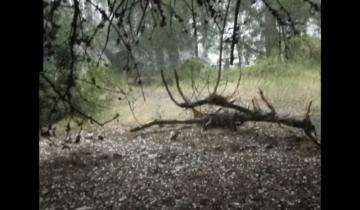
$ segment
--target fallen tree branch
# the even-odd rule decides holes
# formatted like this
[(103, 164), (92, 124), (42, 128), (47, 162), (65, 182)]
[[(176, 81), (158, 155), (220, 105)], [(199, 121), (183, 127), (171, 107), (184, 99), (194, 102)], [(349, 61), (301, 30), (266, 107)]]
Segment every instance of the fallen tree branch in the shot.
[(239, 112), (229, 113), (220, 112), (220, 113), (205, 114), (205, 117), (186, 120), (155, 120), (140, 126), (134, 128), (129, 131), (134, 132), (144, 129), (148, 128), (155, 125), (162, 125), (169, 124), (167, 125), (180, 124), (197, 124), (203, 127), (215, 125), (212, 127), (224, 127), (228, 128), (246, 122), (261, 122), (276, 123), (293, 127), (298, 128), (303, 130), (307, 136), (319, 146), (322, 145), (314, 134), (315, 129), (311, 122), (308, 118), (300, 118), (290, 117), (287, 115), (280, 115), (271, 113), (257, 112), (255, 114), (251, 115)]
[[(172, 101), (178, 106), (182, 108), (192, 109), (198, 106), (207, 105), (215, 105), (223, 107), (228, 108), (234, 109), (238, 111), (250, 114), (252, 113), (251, 110), (250, 110), (246, 108), (228, 101), (229, 100), (224, 97), (219, 95), (213, 94), (212, 94), (204, 99), (199, 100), (192, 102), (188, 101), (185, 97), (179, 86), (179, 81), (177, 75), (175, 78), (177, 86), (181, 96), (183, 97), (184, 101), (185, 102), (181, 103), (176, 100), (171, 92), (165, 79), (163, 71), (162, 70), (160, 71), (161, 75), (162, 81), (169, 96)], [(176, 75), (176, 70), (175, 73)]]
[(131, 132), (135, 132), (152, 126), (157, 125), (174, 124), (194, 124), (203, 122), (203, 120), (201, 119), (192, 119), (190, 120), (154, 120), (150, 122), (140, 126), (135, 127), (130, 130)]
[[(259, 94), (262, 100), (270, 111), (262, 110), (257, 101), (253, 99), (252, 102), (255, 109), (251, 109), (236, 104), (234, 99), (232, 100), (222, 96), (214, 94), (208, 96), (203, 99), (195, 101), (189, 101), (185, 96), (179, 84), (179, 79), (175, 70), (175, 77), (177, 88), (184, 102), (179, 102), (175, 99), (166, 82), (163, 72), (161, 70), (161, 76), (166, 90), (171, 100), (178, 106), (182, 108), (194, 110), (195, 107), (205, 105), (212, 105), (220, 107), (216, 113), (201, 113), (199, 118), (195, 117), (194, 119), (182, 120), (155, 120), (140, 126), (134, 128), (129, 131), (134, 132), (156, 125), (175, 124), (199, 124), (204, 128), (208, 126), (236, 128), (236, 126), (245, 122), (262, 122), (275, 123), (297, 128), (302, 129), (307, 136), (319, 146), (322, 145), (321, 144), (317, 137), (315, 128), (310, 119), (311, 102), (308, 104), (305, 116), (301, 118), (291, 117), (288, 115), (279, 115), (272, 104), (265, 98), (263, 91), (259, 88)], [(234, 112), (221, 112), (219, 111), (225, 108), (232, 110)]]
[[(310, 119), (310, 115), (312, 100), (308, 105), (304, 117), (292, 117), (288, 115), (281, 115), (277, 113), (274, 107), (267, 99), (261, 89), (259, 89), (260, 98), (266, 105), (266, 106), (270, 111), (261, 108), (256, 98), (252, 98), (253, 109), (236, 104), (236, 101), (230, 97), (225, 97), (214, 92), (202, 99), (193, 101), (187, 99), (179, 83), (179, 77), (175, 69), (174, 73), (177, 90), (183, 101), (182, 103), (175, 99), (165, 79), (163, 71), (161, 69), (161, 78), (167, 92), (171, 100), (178, 106), (185, 109), (190, 109), (194, 111), (194, 119), (182, 120), (155, 120), (140, 126), (134, 128), (129, 131), (134, 132), (156, 125), (175, 124), (196, 124), (200, 125), (205, 129), (209, 127), (217, 127), (228, 128), (236, 130), (237, 126), (241, 125), (245, 122), (262, 122), (275, 123), (281, 125), (285, 125), (296, 128), (302, 129), (307, 136), (319, 146), (322, 145), (321, 144), (317, 137), (316, 130)], [(212, 113), (203, 113), (195, 110), (195, 107), (203, 106), (204, 105), (210, 105), (218, 107), (217, 111)], [(228, 111), (232, 109), (232, 113)]]

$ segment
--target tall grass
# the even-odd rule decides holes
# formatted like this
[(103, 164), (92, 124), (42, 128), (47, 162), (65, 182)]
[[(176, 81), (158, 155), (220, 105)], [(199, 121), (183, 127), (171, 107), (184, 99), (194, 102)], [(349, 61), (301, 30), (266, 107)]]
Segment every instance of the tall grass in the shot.
[[(263, 59), (253, 66), (239, 69), (239, 68), (223, 71), (221, 83), (218, 89), (223, 95), (230, 95), (234, 91), (241, 70), (242, 77), (238, 91), (235, 97), (242, 105), (250, 104), (252, 97), (258, 97), (258, 88), (261, 88), (268, 99), (274, 105), (278, 112), (302, 114), (305, 110), (306, 105), (313, 100), (312, 114), (319, 114), (321, 110), (321, 93), (320, 86), (321, 82), (320, 71), (320, 64), (318, 63), (304, 61), (282, 62), (276, 59)], [(178, 107), (171, 101), (166, 92), (164, 87), (159, 83), (144, 86), (145, 101), (143, 100), (140, 86), (132, 86), (133, 91), (126, 97), (121, 100), (115, 99), (107, 103), (108, 108), (94, 114), (94, 117), (101, 121), (107, 120), (113, 117), (117, 113), (121, 114), (118, 120), (108, 125), (111, 126), (133, 126), (139, 123), (143, 123), (155, 119), (180, 119), (189, 117), (191, 113)], [(198, 90), (203, 89), (202, 97), (206, 97), (208, 93), (212, 91), (214, 86), (217, 73), (215, 69), (212, 69), (207, 66), (203, 66), (200, 70), (200, 74), (196, 77), (191, 78), (190, 74), (184, 73), (180, 75), (182, 89), (189, 98), (193, 95), (194, 89), (193, 84), (195, 84)], [(181, 100), (174, 83), (170, 87), (176, 99)]]

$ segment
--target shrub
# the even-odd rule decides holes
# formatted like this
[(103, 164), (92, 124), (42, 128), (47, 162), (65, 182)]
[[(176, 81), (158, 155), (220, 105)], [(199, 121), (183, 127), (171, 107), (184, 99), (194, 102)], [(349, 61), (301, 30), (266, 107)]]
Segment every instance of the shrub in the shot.
[(180, 79), (185, 80), (190, 80), (191, 78), (195, 79), (199, 77), (200, 74), (202, 69), (207, 68), (208, 64), (204, 61), (202, 59), (196, 58), (192, 58), (187, 60), (180, 66), (179, 73)]

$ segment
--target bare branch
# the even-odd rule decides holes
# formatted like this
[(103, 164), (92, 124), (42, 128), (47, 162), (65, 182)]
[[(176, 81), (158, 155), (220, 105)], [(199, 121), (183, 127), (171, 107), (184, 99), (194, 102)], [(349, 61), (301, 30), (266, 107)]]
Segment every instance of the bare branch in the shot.
[(179, 93), (183, 99), (186, 104), (188, 101), (185, 96), (180, 86), (179, 81), (179, 77), (177, 73), (176, 69), (174, 69), (174, 73), (175, 77), (176, 85)]
[(242, 78), (242, 69), (243, 68), (239, 67), (239, 75), (237, 80), (236, 87), (235, 87), (233, 92), (230, 96), (230, 98), (234, 97), (235, 93), (236, 95), (239, 89), (240, 83), (240, 82)]
[[(259, 92), (262, 100), (270, 110), (270, 112), (262, 110), (256, 98), (252, 98), (253, 110), (235, 104), (235, 100), (230, 101), (226, 98), (220, 95), (212, 94), (204, 99), (195, 101), (188, 101), (181, 89), (178, 76), (175, 69), (175, 74), (176, 84), (179, 92), (184, 101), (182, 104), (176, 101), (172, 95), (166, 82), (163, 71), (161, 69), (161, 75), (164, 85), (169, 96), (174, 103), (181, 108), (190, 109), (194, 110), (194, 115), (198, 114), (198, 111), (193, 108), (204, 105), (214, 105), (219, 107), (215, 113), (207, 114), (202, 112), (199, 117), (195, 116), (195, 119), (185, 120), (155, 120), (140, 126), (136, 127), (130, 130), (133, 132), (150, 127), (154, 125), (173, 124), (200, 124), (206, 127), (208, 125), (212, 123), (214, 118), (224, 116), (225, 112), (225, 120), (228, 121), (230, 120), (233, 126), (240, 125), (247, 121), (276, 123), (280, 125), (282, 124), (302, 129), (308, 137), (312, 140), (319, 146), (321, 145), (316, 136), (316, 131), (309, 117), (310, 110), (312, 101), (309, 103), (305, 118), (300, 119), (291, 117), (287, 115), (278, 115), (270, 102), (265, 98), (263, 91), (259, 88)], [(224, 108), (232, 109), (236, 111), (232, 116), (226, 116), (227, 110), (223, 113), (219, 112)]]
[(146, 11), (148, 7), (149, 3), (149, 0), (146, 0), (145, 7), (143, 8), (143, 12), (141, 17), (136, 31), (136, 34), (137, 36), (140, 32), (142, 26), (143, 28), (143, 22), (146, 16)]
[(104, 87), (101, 86), (97, 84), (94, 84), (94, 83), (84, 79), (78, 78), (76, 77), (75, 79), (78, 81), (82, 82), (91, 86), (93, 86), (97, 88), (98, 89), (102, 90), (116, 94), (120, 94), (125, 95), (125, 92), (122, 90), (118, 91), (114, 90)]
[(237, 41), (238, 30), (239, 28), (237, 23), (241, 0), (237, 0), (235, 8), (235, 14), (234, 12), (235, 17), (233, 26), (233, 30), (231, 46), (230, 57), (230, 62), (231, 66), (233, 64), (234, 56), (234, 47), (238, 40)]
[(307, 111), (305, 117), (307, 117), (308, 119), (311, 109), (312, 101), (310, 101), (307, 107)]
[(50, 86), (58, 96), (60, 100), (61, 100), (67, 104), (70, 108), (71, 111), (73, 111), (83, 117), (100, 126), (104, 126), (107, 123), (117, 118), (118, 117), (116, 114), (116, 117), (109, 121), (102, 123), (98, 121), (92, 117), (86, 114), (82, 111), (74, 106), (72, 102), (67, 98), (65, 94), (63, 94), (58, 90), (54, 84), (48, 77), (43, 74), (40, 74), (40, 75)]
[(259, 88), (259, 92), (262, 100), (264, 101), (267, 106), (271, 111), (271, 113), (275, 114), (276, 113), (275, 109), (269, 102), (265, 97), (262, 90)]
[(223, 42), (224, 34), (227, 21), (227, 19), (229, 8), (231, 1), (232, 0), (229, 0), (226, 9), (223, 24), (222, 28), (220, 32), (221, 33), (220, 38), (220, 47), (219, 58), (219, 62), (218, 73), (216, 83), (213, 92), (213, 94), (216, 94), (219, 83), (220, 83), (221, 75), (222, 60)]
[(181, 106), (180, 103), (175, 100), (170, 90), (169, 89), (169, 88), (164, 75), (163, 70), (160, 70), (162, 81), (168, 94), (170, 98), (176, 105)]
[(135, 120), (137, 124), (141, 124), (140, 123), (136, 116), (135, 117), (134, 109), (131, 105), (130, 101), (128, 99), (127, 102), (133, 117)]
[(226, 76), (225, 84), (223, 89), (220, 94), (221, 95), (223, 95), (225, 93), (228, 83), (228, 77)]

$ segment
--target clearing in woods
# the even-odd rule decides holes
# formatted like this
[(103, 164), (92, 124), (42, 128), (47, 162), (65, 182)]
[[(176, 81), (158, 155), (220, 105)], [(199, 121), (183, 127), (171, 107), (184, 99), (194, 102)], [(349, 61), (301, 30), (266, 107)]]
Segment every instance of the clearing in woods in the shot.
[[(77, 142), (76, 132), (67, 137), (60, 134), (56, 137), (42, 138), (40, 142), (40, 209), (215, 209), (320, 209), (320, 150), (298, 130), (290, 128), (280, 128), (277, 124), (255, 123), (245, 123), (236, 131), (220, 129), (212, 129), (205, 131), (196, 126), (175, 126), (153, 127), (133, 133), (128, 130), (139, 123), (143, 123), (155, 118), (185, 118), (190, 116), (171, 102), (163, 88), (155, 86), (151, 89), (147, 88), (145, 92), (146, 102), (141, 97), (141, 92), (135, 91), (133, 107), (135, 111), (135, 121), (126, 101), (116, 102), (111, 110), (101, 114), (104, 119), (116, 112), (120, 114), (119, 121), (114, 122), (103, 128), (89, 127), (81, 132)], [(261, 87), (267, 94), (269, 99), (279, 111), (294, 114), (302, 114), (308, 101), (313, 100), (312, 118), (320, 136), (320, 73), (304, 71), (300, 81), (298, 76), (267, 80), (251, 77), (244, 79), (240, 88), (241, 96), (240, 101), (244, 103), (256, 95), (257, 87)], [(187, 85), (185, 89), (192, 90)], [(235, 85), (229, 82), (228, 86)]]

